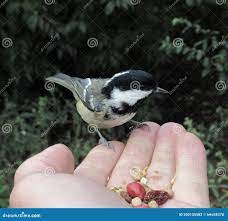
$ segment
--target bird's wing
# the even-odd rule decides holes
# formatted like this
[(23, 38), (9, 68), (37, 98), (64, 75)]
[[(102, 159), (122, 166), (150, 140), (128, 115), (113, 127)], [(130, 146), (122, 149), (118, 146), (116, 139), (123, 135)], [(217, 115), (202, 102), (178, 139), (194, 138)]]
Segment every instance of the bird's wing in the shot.
[(70, 90), (73, 93), (76, 100), (81, 100), (87, 108), (93, 111), (98, 111), (98, 113), (101, 109), (100, 105), (104, 98), (104, 97), (101, 93), (101, 89), (107, 80), (108, 79), (99, 79), (101, 80), (87, 78), (83, 79), (75, 77), (71, 77), (67, 75), (60, 73), (46, 79), (46, 80), (59, 84)]
[[(101, 93), (101, 90), (104, 86), (107, 81), (107, 79), (93, 79), (87, 78), (85, 79), (81, 79), (77, 80), (77, 83), (79, 83), (81, 88), (81, 92), (83, 95), (84, 101), (88, 104), (90, 105), (91, 109), (92, 109), (97, 112), (100, 112), (103, 108), (105, 96)], [(74, 77), (73, 80), (74, 81), (75, 81)]]

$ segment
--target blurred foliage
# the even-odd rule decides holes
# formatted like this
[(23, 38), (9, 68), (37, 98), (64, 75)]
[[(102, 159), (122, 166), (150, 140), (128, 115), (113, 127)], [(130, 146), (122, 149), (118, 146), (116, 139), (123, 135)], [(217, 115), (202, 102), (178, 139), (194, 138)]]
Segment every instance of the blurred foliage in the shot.
[[(169, 56), (174, 55), (184, 55), (187, 61), (195, 61), (200, 63), (202, 67), (201, 76), (204, 77), (211, 73), (217, 73), (220, 80), (226, 80), (227, 77), (226, 74), (228, 70), (228, 63), (226, 62), (228, 59), (228, 46), (227, 42), (228, 36), (223, 36), (221, 40), (221, 34), (219, 31), (215, 31), (208, 29), (203, 29), (198, 23), (194, 24), (186, 19), (180, 18), (173, 18), (172, 23), (173, 27), (180, 26), (181, 30), (178, 36), (183, 36), (182, 38), (178, 37), (182, 40), (180, 47), (173, 47), (173, 40), (168, 35), (162, 43), (161, 49), (165, 51)], [(184, 42), (185, 36), (190, 34), (196, 37), (193, 37), (194, 41)]]
[[(80, 118), (75, 110), (75, 103), (72, 95), (60, 86), (51, 91), (45, 89), (45, 77), (49, 76), (61, 71), (72, 76), (89, 77), (108, 77), (117, 72), (132, 68), (145, 70), (155, 75), (159, 82), (160, 86), (170, 91), (171, 96), (166, 97), (159, 95), (147, 100), (137, 115), (136, 120), (141, 121), (154, 121), (161, 124), (170, 121), (184, 123), (185, 127), (201, 138), (204, 143), (208, 153), (208, 169), (211, 205), (215, 207), (227, 207), (227, 176), (219, 176), (215, 174), (219, 167), (227, 169), (227, 129), (228, 109), (227, 100), (228, 44), (227, 23), (228, 19), (227, 4), (217, 5), (216, 0), (154, 1), (141, 1), (136, 5), (132, 5), (130, 0), (88, 0), (84, 1), (72, 0), (61, 1), (55, 0), (55, 4), (47, 5), (45, 1), (27, 0), (16, 0), (0, 2), (0, 38), (2, 42), (0, 49), (0, 103), (1, 107), (0, 126), (10, 122), (12, 126), (12, 132), (7, 134), (1, 131), (0, 136), (1, 141), (0, 154), (0, 207), (6, 207), (13, 180), (13, 175), (18, 165), (30, 156), (40, 151), (49, 145), (60, 142), (69, 146), (76, 157), (76, 163), (80, 162), (97, 141), (97, 135), (88, 133), (87, 126)], [(129, 132), (129, 124), (117, 128), (102, 131), (107, 138), (112, 139), (126, 140)], [(94, 48), (88, 47), (87, 41), (91, 38), (97, 38), (98, 45)], [(14, 44), (10, 47), (2, 47), (4, 38), (10, 38)], [(222, 88), (217, 85), (218, 81), (222, 81)]]

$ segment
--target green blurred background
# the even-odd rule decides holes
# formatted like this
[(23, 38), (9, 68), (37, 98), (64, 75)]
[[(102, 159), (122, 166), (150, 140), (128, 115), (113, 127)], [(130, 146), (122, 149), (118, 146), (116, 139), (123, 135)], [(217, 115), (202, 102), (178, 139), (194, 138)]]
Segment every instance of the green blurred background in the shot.
[[(0, 108), (0, 207), (8, 207), (8, 198), (12, 187), (14, 170), (27, 158), (50, 145), (61, 142), (69, 146), (76, 157), (76, 163), (79, 163), (97, 142), (98, 138), (95, 134), (88, 133), (87, 126), (76, 113), (74, 99), (70, 92), (63, 88), (45, 83), (45, 78), (61, 71), (72, 76), (91, 77), (107, 77), (124, 70), (131, 69), (141, 69), (156, 75), (160, 86), (170, 91), (170, 96), (154, 96), (146, 101), (136, 117), (137, 121), (154, 121), (161, 124), (170, 121), (174, 121), (180, 123), (203, 140), (208, 153), (208, 171), (210, 191), (211, 207), (228, 207), (227, 175), (228, 111), (227, 81), (228, 69), (228, 3), (224, 0), (163, 0), (159, 1), (127, 0), (88, 0), (84, 1), (70, 0), (61, 1), (57, 0), (1, 0), (0, 6)], [(125, 142), (129, 133), (129, 124), (120, 127), (102, 131), (108, 139), (118, 139)]]

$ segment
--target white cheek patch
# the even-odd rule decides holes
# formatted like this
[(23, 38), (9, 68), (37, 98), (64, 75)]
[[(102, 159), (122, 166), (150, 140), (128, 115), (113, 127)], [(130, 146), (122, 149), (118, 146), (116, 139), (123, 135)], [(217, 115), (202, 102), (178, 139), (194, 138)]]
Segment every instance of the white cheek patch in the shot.
[(110, 98), (109, 103), (112, 107), (113, 106), (117, 108), (122, 106), (121, 105), (122, 103), (126, 103), (130, 105), (131, 106), (135, 105), (138, 101), (142, 99), (147, 97), (147, 96), (151, 94), (152, 90), (148, 91), (144, 91), (135, 89), (132, 90), (122, 91), (116, 88), (114, 88), (111, 94), (111, 100)]

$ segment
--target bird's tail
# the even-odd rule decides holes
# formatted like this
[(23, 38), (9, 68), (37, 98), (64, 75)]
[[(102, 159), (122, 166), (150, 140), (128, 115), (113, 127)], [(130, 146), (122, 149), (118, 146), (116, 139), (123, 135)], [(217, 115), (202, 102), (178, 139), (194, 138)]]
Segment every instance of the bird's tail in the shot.
[(78, 97), (77, 92), (75, 88), (74, 82), (76, 80), (73, 81), (71, 77), (62, 73), (57, 73), (56, 75), (46, 78), (47, 81), (53, 82), (58, 84), (70, 90), (74, 95), (74, 96)]

